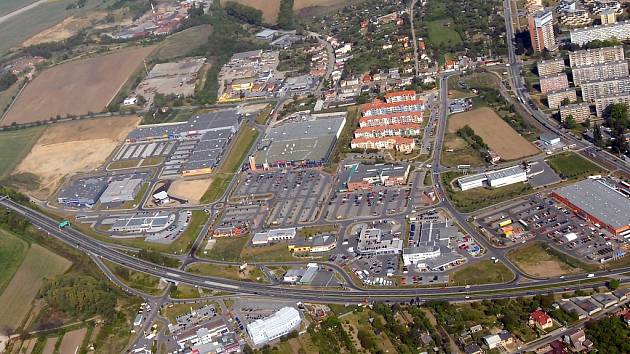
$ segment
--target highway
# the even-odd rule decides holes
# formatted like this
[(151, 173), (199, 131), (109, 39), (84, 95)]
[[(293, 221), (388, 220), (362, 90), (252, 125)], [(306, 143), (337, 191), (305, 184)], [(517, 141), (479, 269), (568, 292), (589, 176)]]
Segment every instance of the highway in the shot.
[[(408, 301), (412, 299), (423, 301), (434, 299), (453, 301), (474, 300), (496, 298), (507, 298), (517, 296), (548, 293), (550, 291), (563, 291), (567, 286), (573, 289), (605, 285), (605, 281), (601, 279), (591, 283), (572, 284), (576, 281), (585, 279), (584, 275), (568, 276), (564, 279), (549, 279), (529, 282), (522, 284), (515, 283), (476, 285), (467, 287), (380, 289), (336, 290), (315, 290), (285, 286), (260, 284), (191, 274), (179, 269), (160, 266), (102, 245), (70, 227), (59, 229), (57, 221), (32, 209), (5, 198), (0, 201), (1, 205), (27, 218), (35, 226), (68, 244), (99, 259), (104, 259), (136, 271), (162, 278), (169, 281), (187, 284), (192, 286), (233, 293), (256, 295), (304, 301), (315, 301), (344, 303), (368, 301)], [(597, 277), (621, 277), (622, 273), (630, 272), (630, 266), (614, 270), (597, 273)]]

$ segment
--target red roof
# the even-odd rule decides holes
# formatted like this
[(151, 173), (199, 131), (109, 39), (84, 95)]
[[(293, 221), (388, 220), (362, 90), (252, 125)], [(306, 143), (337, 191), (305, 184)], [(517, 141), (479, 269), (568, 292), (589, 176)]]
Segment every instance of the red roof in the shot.
[(530, 318), (541, 325), (545, 324), (551, 319), (549, 315), (548, 315), (544, 312), (540, 310), (536, 310), (530, 314)]
[(405, 123), (401, 124), (395, 124), (370, 127), (356, 128), (355, 133), (359, 133), (377, 131), (382, 131), (390, 129), (417, 129), (417, 130), (421, 129), (421, 125), (416, 123)]
[(412, 90), (404, 90), (402, 91), (390, 92), (386, 94), (385, 95), (385, 99), (388, 99), (393, 97), (404, 96), (415, 96), (416, 94), (416, 92)]

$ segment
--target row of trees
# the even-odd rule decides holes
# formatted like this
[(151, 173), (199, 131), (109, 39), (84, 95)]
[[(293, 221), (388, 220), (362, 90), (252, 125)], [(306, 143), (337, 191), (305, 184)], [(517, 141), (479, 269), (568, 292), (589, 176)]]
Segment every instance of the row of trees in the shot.
[(472, 128), (468, 125), (464, 126), (457, 131), (457, 135), (461, 138), (465, 140), (471, 147), (482, 155), (486, 153), (489, 148), (487, 144), (483, 140), (483, 138), (476, 134)]
[(1, 92), (7, 89), (12, 85), (18, 80), (17, 76), (12, 73), (6, 73), (2, 75), (0, 75), (0, 92)]
[(262, 22), (262, 16), (263, 14), (261, 10), (245, 5), (231, 1), (224, 4), (224, 9), (227, 14), (237, 19), (250, 24), (255, 25), (260, 25)]

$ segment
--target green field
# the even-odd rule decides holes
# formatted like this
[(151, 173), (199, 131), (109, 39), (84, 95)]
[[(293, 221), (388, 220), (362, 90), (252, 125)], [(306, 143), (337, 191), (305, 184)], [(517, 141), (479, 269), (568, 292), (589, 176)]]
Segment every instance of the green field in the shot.
[(200, 26), (196, 26), (174, 34), (165, 39), (159, 46), (151, 57), (156, 59), (159, 61), (165, 61), (187, 56), (190, 54), (194, 54), (194, 51), (204, 45), (208, 41), (208, 37), (212, 32), (212, 27), (209, 25), (202, 25)]
[(239, 237), (237, 238), (218, 238), (212, 249), (203, 254), (203, 257), (211, 259), (229, 261), (236, 261), (240, 260), (240, 255), (243, 248), (248, 241), (248, 237)]
[(255, 142), (259, 134), (258, 130), (246, 124), (242, 126), (232, 146), (217, 171), (212, 176), (213, 180), (208, 189), (203, 196), (201, 200), (202, 203), (209, 203), (218, 200), (224, 193), (227, 187), (245, 159), (247, 154), (252, 146)]
[[(100, 1), (88, 1), (85, 7), (78, 9), (66, 10), (66, 6), (72, 3), (76, 3), (76, 0), (58, 0), (56, 1), (48, 1), (38, 6), (8, 20), (0, 24), (0, 54), (11, 48), (21, 44), (23, 41), (47, 28), (51, 27), (68, 17), (76, 14), (80, 14), (92, 9), (99, 5)], [(8, 6), (14, 6), (18, 1), (24, 4), (25, 0), (8, 0), (15, 4)], [(1, 0), (0, 4), (4, 4), (7, 0)]]
[(0, 295), (2, 293), (19, 267), (29, 247), (27, 243), (18, 237), (7, 231), (0, 229)]
[(510, 282), (514, 277), (514, 275), (505, 265), (500, 262), (496, 264), (489, 260), (483, 260), (470, 265), (465, 265), (460, 269), (451, 274), (450, 283), (454, 285), (467, 285), (478, 284), (497, 283)]
[(564, 152), (546, 159), (547, 162), (561, 178), (565, 178), (571, 180), (576, 180), (584, 178), (590, 175), (600, 174), (606, 172), (603, 169), (591, 162), (573, 152)]
[(542, 242), (532, 242), (509, 252), (507, 255), (510, 260), (525, 273), (531, 275), (538, 277), (553, 277), (587, 270), (588, 271), (596, 270), (597, 266), (589, 266), (572, 257), (551, 248)]
[(128, 286), (145, 293), (152, 295), (157, 295), (162, 292), (162, 288), (159, 287), (160, 279), (156, 277), (128, 269), (107, 261), (105, 261), (106, 266), (124, 283)]
[(428, 33), (428, 39), (430, 43), (436, 46), (449, 45), (456, 45), (462, 43), (462, 40), (459, 34), (454, 30), (454, 26), (451, 19), (444, 19), (431, 21), (426, 22), (426, 25)]
[(4, 177), (11, 172), (17, 165), (30, 151), (32, 147), (46, 127), (34, 127), (36, 128), (20, 129), (22, 130), (0, 132), (0, 178)]
[(38, 292), (45, 278), (53, 277), (66, 271), (70, 267), (71, 262), (64, 258), (34, 243), (28, 251), (21, 265), (0, 297), (0, 328), (6, 327), (15, 329), (20, 325), (31, 308), (31, 304)]
[(482, 187), (464, 191), (457, 189), (459, 187), (452, 187), (451, 182), (456, 185), (455, 178), (462, 175), (455, 172), (447, 172), (442, 174), (442, 178), (449, 199), (457, 209), (463, 212), (471, 212), (521, 196), (532, 191), (532, 187), (528, 184), (523, 183), (519, 183), (492, 189)]
[(228, 279), (247, 281), (265, 282), (266, 278), (262, 271), (258, 268), (254, 266), (248, 266), (245, 272), (239, 272), (239, 266), (230, 266), (206, 263), (194, 263), (187, 268), (187, 271), (197, 274), (208, 276), (215, 276)]

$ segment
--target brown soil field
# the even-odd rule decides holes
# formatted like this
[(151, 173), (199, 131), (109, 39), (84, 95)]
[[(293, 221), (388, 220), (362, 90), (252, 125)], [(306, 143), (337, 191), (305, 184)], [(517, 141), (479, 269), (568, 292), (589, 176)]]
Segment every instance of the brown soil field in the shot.
[(22, 45), (26, 47), (27, 46), (50, 42), (58, 42), (69, 38), (76, 34), (83, 29), (93, 26), (98, 21), (104, 18), (108, 14), (105, 12), (94, 12), (90, 13), (68, 17), (60, 23), (47, 29), (46, 29), (30, 38), (25, 41)]
[(87, 333), (87, 328), (83, 328), (68, 332), (64, 336), (60, 345), (59, 350), (59, 354), (73, 354), (78, 353), (81, 346), (84, 338)]
[(38, 188), (26, 187), (26, 192), (40, 199), (46, 199), (56, 190), (62, 179), (79, 172), (88, 172), (102, 165), (107, 158), (126, 137), (128, 133), (139, 124), (141, 118), (134, 116), (127, 116), (123, 117), (101, 118), (77, 121), (52, 125), (44, 132), (30, 152), (21, 163), (17, 166), (15, 174), (31, 173), (39, 177), (39, 184)]
[(96, 112), (102, 111), (115, 96), (119, 90), (142, 63), (143, 59), (153, 51), (154, 47), (137, 47), (119, 51), (112, 54), (86, 59), (72, 61), (58, 65), (44, 71), (28, 84), (16, 100), (14, 105), (1, 122), (6, 125), (13, 123), (25, 123), (46, 120), (57, 115), (64, 116), (68, 114), (86, 114), (91, 111)]
[(171, 195), (180, 198), (188, 200), (190, 203), (194, 204), (198, 203), (212, 182), (212, 178), (205, 178), (203, 179), (189, 180), (183, 179), (179, 179), (173, 182), (170, 186), (168, 192)]
[(503, 160), (512, 160), (536, 154), (541, 151), (511, 128), (509, 124), (504, 121), (490, 108), (485, 107), (472, 110), (468, 112), (456, 114), (450, 117), (448, 127), (449, 132), (453, 133), (468, 124), (484, 141), (491, 149), (499, 154)]
[(48, 338), (43, 349), (42, 354), (52, 354), (55, 352), (54, 351), (58, 337), (54, 337), (52, 338)]
[[(272, 24), (276, 23), (281, 0), (221, 0), (221, 4), (232, 1), (256, 8), (263, 12), (263, 22)], [(315, 7), (325, 7), (339, 5), (348, 2), (348, 0), (295, 0), (293, 8), (295, 12), (308, 8)]]

